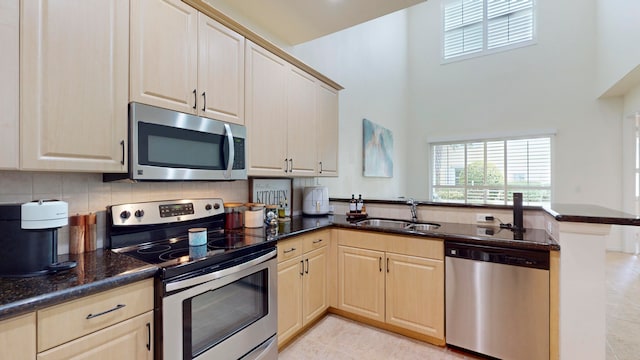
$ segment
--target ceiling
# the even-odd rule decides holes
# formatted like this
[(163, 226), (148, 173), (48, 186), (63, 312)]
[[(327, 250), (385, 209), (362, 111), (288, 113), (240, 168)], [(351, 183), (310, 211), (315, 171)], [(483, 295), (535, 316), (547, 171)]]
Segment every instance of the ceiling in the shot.
[[(204, 0), (214, 7), (220, 4), (245, 18), (290, 45), (297, 45), (323, 36), (414, 5), (427, 0)], [(228, 15), (233, 17), (233, 13)]]

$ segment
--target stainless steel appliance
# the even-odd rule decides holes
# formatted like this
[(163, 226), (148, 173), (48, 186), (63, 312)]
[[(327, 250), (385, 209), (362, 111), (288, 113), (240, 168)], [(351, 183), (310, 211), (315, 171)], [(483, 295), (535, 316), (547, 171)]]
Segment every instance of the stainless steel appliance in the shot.
[(38, 200), (21, 204), (0, 204), (0, 277), (27, 277), (47, 274), (70, 269), (77, 265), (72, 261), (57, 263), (57, 229), (68, 224), (68, 204), (62, 201), (52, 200)]
[(502, 359), (549, 359), (549, 251), (525, 250), (461, 243), (447, 242), (445, 246), (446, 296), (446, 340), (447, 344)]
[[(108, 245), (112, 250), (159, 266), (160, 270), (156, 279), (156, 353), (158, 359), (277, 359), (277, 270), (275, 241), (265, 235), (264, 228), (254, 229), (224, 230), (225, 213), (222, 199), (192, 199), (115, 205), (108, 207)], [(202, 245), (190, 244), (189, 229), (207, 228), (207, 241)]]
[(228, 180), (247, 179), (245, 143), (246, 137), (246, 128), (240, 125), (225, 123), (221, 121), (178, 112), (138, 103), (129, 103), (129, 174), (103, 174), (104, 181), (110, 181), (126, 179), (135, 180)]
[(328, 188), (325, 186), (312, 186), (308, 187), (305, 187), (303, 191), (303, 214), (310, 215), (325, 215), (329, 213), (329, 199)]

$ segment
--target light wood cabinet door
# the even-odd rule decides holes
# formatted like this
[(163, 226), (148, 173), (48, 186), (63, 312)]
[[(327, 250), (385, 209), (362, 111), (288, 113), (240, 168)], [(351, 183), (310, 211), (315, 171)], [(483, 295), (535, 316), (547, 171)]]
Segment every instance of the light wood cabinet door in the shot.
[(153, 360), (153, 311), (146, 313), (67, 343), (38, 354), (37, 360), (65, 360), (69, 359), (78, 360), (109, 360), (113, 359), (124, 360)]
[(321, 82), (318, 82), (317, 91), (317, 107), (316, 130), (318, 138), (318, 176), (334, 177), (338, 176), (339, 133), (339, 114), (338, 91)]
[(315, 130), (316, 106), (316, 80), (312, 76), (293, 66), (289, 66), (287, 74), (287, 150), (289, 165), (289, 176), (314, 176), (316, 173), (316, 157), (317, 152), (316, 145), (317, 134)]
[(410, 256), (387, 253), (386, 284), (386, 323), (398, 326), (437, 338), (444, 339), (444, 266), (443, 261)]
[(131, 2), (131, 50), (130, 73), (130, 99), (133, 101), (192, 114), (197, 113), (199, 97), (197, 91), (198, 31), (198, 12), (180, 0), (136, 0)]
[(303, 266), (304, 264), (301, 257), (297, 257), (278, 264), (278, 343), (282, 344), (298, 332), (303, 326), (302, 305), (302, 279), (304, 272)]
[(244, 63), (245, 41), (244, 37), (203, 14), (199, 12), (198, 17), (199, 24), (198, 33), (198, 95), (203, 102), (198, 111), (201, 116), (212, 118), (223, 121), (244, 125)]
[(26, 170), (49, 170), (125, 172), (126, 168), (127, 119), (129, 50), (129, 1), (77, 0), (34, 0), (21, 2), (20, 66), (21, 86), (20, 106), (21, 116), (20, 127), (21, 167)]
[(338, 246), (338, 253), (339, 285), (339, 297), (338, 308), (352, 313), (383, 322), (385, 321), (385, 283), (384, 266), (385, 256), (384, 252), (361, 249), (343, 246)]
[(321, 316), (328, 307), (327, 286), (327, 275), (328, 247), (324, 247), (311, 251), (303, 256), (305, 269), (303, 279), (303, 324), (306, 324)]
[(2, 47), (0, 54), (0, 96), (0, 109), (2, 109), (2, 116), (0, 116), (0, 169), (17, 169), (19, 165), (19, 0), (0, 0), (0, 43)]
[(255, 176), (285, 176), (287, 167), (287, 148), (286, 73), (288, 65), (285, 61), (250, 41), (246, 41), (246, 67), (245, 79), (246, 123), (248, 140), (248, 174)]
[(33, 360), (36, 356), (36, 313), (30, 313), (6, 320), (0, 321), (0, 359), (25, 360)]

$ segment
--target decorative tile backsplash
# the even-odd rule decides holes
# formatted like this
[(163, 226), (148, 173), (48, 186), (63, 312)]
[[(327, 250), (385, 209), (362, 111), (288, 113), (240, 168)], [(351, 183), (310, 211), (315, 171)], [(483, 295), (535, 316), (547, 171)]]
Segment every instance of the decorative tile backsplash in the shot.
[[(114, 204), (145, 201), (191, 198), (216, 197), (222, 198), (226, 202), (247, 202), (249, 198), (248, 181), (216, 182), (183, 182), (103, 183), (102, 174), (86, 173), (62, 173), (7, 171), (0, 171), (0, 203), (19, 203), (41, 199), (56, 199), (66, 201), (69, 205), (69, 215), (96, 213), (98, 220), (98, 248), (103, 247), (106, 226), (106, 206)], [(294, 215), (301, 207), (302, 187), (314, 185), (314, 178), (307, 179), (294, 179)], [(59, 254), (68, 253), (68, 227), (64, 227), (59, 230), (58, 250)]]

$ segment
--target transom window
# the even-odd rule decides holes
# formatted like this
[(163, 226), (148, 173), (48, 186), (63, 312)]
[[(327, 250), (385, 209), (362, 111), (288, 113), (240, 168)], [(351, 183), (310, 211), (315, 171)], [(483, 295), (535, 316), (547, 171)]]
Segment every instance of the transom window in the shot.
[(460, 57), (467, 57), (509, 48), (531, 44), (534, 40), (534, 0), (443, 0), (442, 12), (443, 26), (443, 60), (449, 60)]
[(431, 201), (476, 204), (512, 204), (512, 192), (523, 192), (523, 203), (530, 205), (539, 205), (551, 203), (551, 135), (542, 137), (442, 143), (431, 143), (432, 174)]

